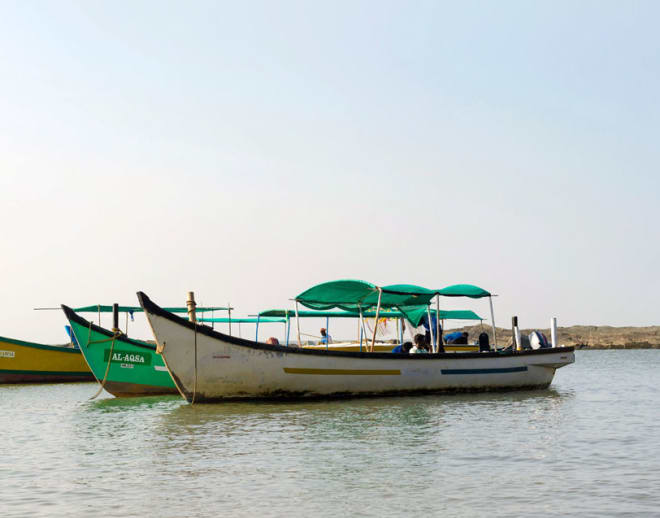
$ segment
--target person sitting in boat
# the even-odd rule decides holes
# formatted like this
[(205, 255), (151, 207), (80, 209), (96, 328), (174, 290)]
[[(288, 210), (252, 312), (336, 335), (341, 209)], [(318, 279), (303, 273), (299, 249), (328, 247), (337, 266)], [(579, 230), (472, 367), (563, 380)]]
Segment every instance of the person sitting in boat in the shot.
[(445, 339), (447, 344), (468, 344), (468, 332), (452, 332), (454, 333), (446, 334)]
[(393, 348), (391, 352), (394, 353), (401, 353), (408, 354), (413, 346), (412, 342), (408, 341)]
[(437, 322), (436, 315), (432, 313), (431, 316), (431, 324), (429, 327), (429, 320), (427, 315), (422, 316), (421, 324), (424, 328), (427, 339), (427, 345), (430, 346), (431, 344), (432, 333), (434, 338), (437, 333), (439, 337), (438, 343), (442, 343), (443, 331), (442, 325)]
[(426, 340), (424, 335), (420, 334), (416, 334), (414, 337), (414, 346), (410, 350), (410, 354), (424, 353), (428, 353), (428, 349), (426, 347)]
[(445, 335), (444, 338), (446, 344), (453, 344), (462, 337), (462, 332), (453, 332)]
[(323, 344), (330, 344), (332, 343), (332, 339), (330, 335), (326, 333), (328, 332), (327, 331), (324, 327), (320, 329), (321, 338), (320, 343)]
[(279, 345), (279, 340), (275, 337), (270, 337), (266, 340), (266, 344), (273, 345)]

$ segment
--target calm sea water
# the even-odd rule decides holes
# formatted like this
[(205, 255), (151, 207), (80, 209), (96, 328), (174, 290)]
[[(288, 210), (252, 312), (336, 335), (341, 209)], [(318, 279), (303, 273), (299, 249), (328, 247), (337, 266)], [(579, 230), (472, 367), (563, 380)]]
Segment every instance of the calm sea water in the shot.
[(316, 516), (567, 516), (660, 516), (660, 350), (622, 351), (577, 351), (577, 364), (558, 370), (552, 388), (544, 391), (290, 403), (239, 403), (190, 406), (177, 397), (87, 400), (97, 391), (95, 384), (0, 386), (0, 515), (6, 518), (22, 516), (74, 517), (90, 515), (119, 517)]

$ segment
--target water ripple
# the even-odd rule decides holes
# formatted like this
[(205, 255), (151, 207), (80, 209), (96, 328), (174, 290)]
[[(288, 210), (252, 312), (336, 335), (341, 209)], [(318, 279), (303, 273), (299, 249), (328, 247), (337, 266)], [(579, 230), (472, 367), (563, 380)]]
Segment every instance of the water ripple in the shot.
[(529, 392), (303, 402), (264, 402), (190, 406), (177, 397), (87, 400), (95, 392), (94, 384), (0, 386), (0, 408), (3, 418), (3, 438), (0, 449), (0, 500), (4, 517), (27, 516), (66, 517), (97, 514), (119, 517), (148, 516), (328, 516), (376, 516), (427, 515), (508, 517), (532, 514), (539, 516), (660, 516), (660, 425), (656, 389), (660, 381), (660, 351), (578, 351), (576, 364), (559, 371), (551, 390)]

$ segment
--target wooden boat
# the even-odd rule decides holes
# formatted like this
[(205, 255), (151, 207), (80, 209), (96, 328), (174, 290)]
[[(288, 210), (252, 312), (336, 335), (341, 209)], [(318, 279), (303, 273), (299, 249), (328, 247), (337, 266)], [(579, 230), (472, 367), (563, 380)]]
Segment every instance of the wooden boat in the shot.
[[(63, 311), (69, 322), (74, 336), (81, 347), (81, 351), (95, 378), (107, 391), (116, 397), (175, 394), (177, 390), (160, 356), (155, 353), (155, 344), (127, 337), (129, 316), (143, 311), (139, 306), (97, 305), (86, 306), (72, 309), (62, 304)], [(79, 312), (98, 313), (99, 317), (103, 313), (113, 313), (115, 332), (94, 324), (80, 316)], [(198, 307), (195, 312), (204, 313), (218, 311), (231, 311), (232, 307)], [(126, 313), (126, 327), (124, 333), (119, 332), (119, 313)], [(167, 311), (175, 313), (186, 313), (187, 307), (167, 307)], [(110, 351), (113, 355), (110, 361)]]
[(92, 381), (95, 380), (78, 348), (61, 346), (47, 345), (0, 337), (0, 383), (41, 383)]
[[(138, 296), (166, 365), (179, 391), (188, 402), (195, 402), (242, 398), (281, 398), (365, 396), (453, 391), (480, 391), (546, 388), (552, 381), (556, 369), (574, 362), (574, 352), (572, 346), (524, 351), (464, 353), (395, 354), (391, 353), (318, 350), (265, 344), (226, 335), (201, 324), (182, 319), (164, 310), (151, 301), (146, 294), (139, 292)], [(410, 299), (402, 296), (398, 302), (403, 308)], [(378, 288), (380, 301), (386, 288)]]
[(178, 393), (169, 373), (165, 367), (161, 356), (157, 354), (155, 344), (129, 338), (125, 334), (117, 333), (94, 324), (79, 315), (66, 305), (61, 305), (79, 345), (84, 358), (95, 379), (102, 384), (105, 390), (116, 397), (173, 394)]

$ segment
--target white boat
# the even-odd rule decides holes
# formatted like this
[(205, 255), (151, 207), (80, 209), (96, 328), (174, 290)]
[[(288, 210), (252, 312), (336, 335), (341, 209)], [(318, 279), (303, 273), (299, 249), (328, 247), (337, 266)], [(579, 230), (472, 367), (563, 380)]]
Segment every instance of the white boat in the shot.
[(182, 396), (189, 402), (196, 402), (243, 398), (286, 398), (364, 396), (442, 392), (536, 389), (549, 387), (556, 369), (574, 362), (574, 347), (544, 348), (540, 349), (458, 353), (405, 354), (319, 350), (264, 344), (223, 334), (205, 325), (180, 318), (160, 308), (140, 291), (137, 296), (147, 317), (165, 364)]

